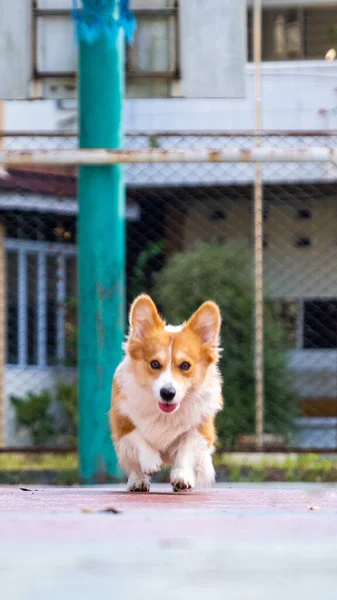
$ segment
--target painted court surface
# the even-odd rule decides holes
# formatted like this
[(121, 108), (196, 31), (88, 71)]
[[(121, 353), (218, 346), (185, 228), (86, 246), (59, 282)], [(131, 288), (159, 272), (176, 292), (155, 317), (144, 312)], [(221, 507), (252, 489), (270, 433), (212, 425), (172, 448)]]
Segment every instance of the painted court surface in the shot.
[(171, 494), (168, 487), (154, 486), (151, 494), (125, 494), (120, 487), (88, 488), (0, 488), (0, 581), (1, 597), (5, 600), (39, 600), (109, 598), (128, 599), (134, 596), (160, 599), (225, 597), (229, 600), (246, 598), (263, 599), (337, 598), (337, 486), (292, 485), (272, 486), (266, 484), (240, 486), (225, 485), (208, 492), (189, 494)]

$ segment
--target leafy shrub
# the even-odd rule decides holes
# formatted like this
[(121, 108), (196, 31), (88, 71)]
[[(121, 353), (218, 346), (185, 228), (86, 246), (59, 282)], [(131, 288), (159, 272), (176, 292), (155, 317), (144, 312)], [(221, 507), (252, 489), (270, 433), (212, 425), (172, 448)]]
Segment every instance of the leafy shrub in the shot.
[(15, 409), (17, 420), (20, 426), (24, 426), (30, 435), (34, 446), (45, 446), (57, 444), (60, 437), (66, 445), (75, 446), (77, 437), (78, 414), (77, 403), (77, 384), (62, 381), (58, 383), (55, 394), (49, 390), (43, 390), (39, 393), (28, 392), (24, 397), (11, 396), (10, 400)]
[(56, 392), (56, 400), (63, 410), (65, 417), (64, 425), (60, 427), (60, 432), (67, 436), (67, 444), (76, 446), (78, 421), (78, 392), (76, 383), (70, 383), (62, 380), (58, 385)]
[(30, 392), (23, 399), (16, 396), (11, 396), (10, 400), (14, 407), (16, 412), (16, 416), (19, 424), (27, 428), (32, 437), (32, 441), (35, 446), (44, 446), (52, 439), (55, 433), (55, 427), (53, 419), (50, 413), (51, 404), (53, 399), (51, 394), (48, 390), (44, 390), (38, 394)]
[[(179, 253), (173, 256), (165, 268), (157, 275), (154, 290), (154, 296), (167, 319), (173, 323), (181, 322), (190, 316), (204, 300), (212, 299), (219, 305), (222, 316), (221, 339), (224, 350), (220, 363), (220, 367), (224, 382), (225, 407), (218, 417), (217, 424), (220, 444), (225, 447), (233, 447), (239, 435), (246, 434), (254, 435), (255, 427), (254, 335), (254, 289), (250, 257), (246, 243), (234, 242), (223, 245), (219, 243), (203, 244), (185, 253)], [(278, 433), (288, 438), (292, 430), (295, 407), (295, 400), (290, 375), (287, 368), (287, 348), (284, 330), (275, 314), (270, 303), (265, 302), (264, 356), (265, 366), (265, 408), (264, 429), (266, 433)]]
[(157, 271), (160, 264), (160, 258), (163, 252), (164, 246), (164, 241), (150, 242), (138, 256), (133, 272), (131, 283), (131, 293), (133, 298), (137, 297), (140, 294), (146, 292), (151, 293), (151, 289), (153, 284), (153, 274)]

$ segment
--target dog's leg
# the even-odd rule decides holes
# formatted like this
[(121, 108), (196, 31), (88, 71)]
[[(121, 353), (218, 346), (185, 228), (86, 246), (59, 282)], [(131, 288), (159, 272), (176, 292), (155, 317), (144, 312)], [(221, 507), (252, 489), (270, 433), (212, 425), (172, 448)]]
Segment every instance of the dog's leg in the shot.
[(175, 456), (173, 462), (173, 467), (171, 473), (170, 480), (174, 491), (183, 491), (190, 490), (200, 485), (210, 485), (214, 480), (214, 470), (210, 453), (205, 439), (196, 429), (181, 437), (175, 450)]
[(209, 487), (215, 482), (215, 472), (212, 460), (212, 456), (209, 448), (202, 450), (200, 454), (196, 458), (195, 466), (196, 480), (196, 487), (200, 488)]
[(150, 482), (149, 477), (160, 470), (162, 462), (159, 452), (152, 448), (141, 436), (136, 429), (120, 439), (116, 445), (116, 449), (121, 467), (129, 477), (127, 489), (130, 491), (150, 491)]

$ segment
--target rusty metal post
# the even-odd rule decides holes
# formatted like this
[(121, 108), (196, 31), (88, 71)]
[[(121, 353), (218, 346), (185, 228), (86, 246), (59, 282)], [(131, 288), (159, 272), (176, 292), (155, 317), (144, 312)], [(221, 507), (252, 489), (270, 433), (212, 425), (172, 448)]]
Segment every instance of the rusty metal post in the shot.
[[(256, 405), (256, 445), (259, 450), (263, 450), (264, 416), (264, 333), (263, 292), (263, 192), (262, 167), (259, 162), (255, 166), (254, 201), (254, 240), (255, 294), (255, 383)], [(254, 0), (253, 30), (254, 40), (255, 86), (255, 144), (258, 149), (261, 144), (261, 139), (259, 135), (262, 128), (261, 54), (262, 38), (262, 4), (261, 0)]]
[[(140, 163), (148, 164), (161, 163), (231, 163), (235, 162), (242, 163), (269, 163), (282, 162), (286, 163), (309, 162), (330, 163), (337, 167), (337, 149), (332, 147), (293, 148), (253, 147), (251, 148), (225, 148), (212, 150), (207, 148), (177, 149), (144, 149), (126, 150), (86, 149), (62, 150), (33, 150), (29, 151), (7, 150), (0, 150), (0, 164), (9, 166), (14, 165), (88, 165), (97, 166)], [(257, 135), (257, 145), (260, 141), (260, 136)]]

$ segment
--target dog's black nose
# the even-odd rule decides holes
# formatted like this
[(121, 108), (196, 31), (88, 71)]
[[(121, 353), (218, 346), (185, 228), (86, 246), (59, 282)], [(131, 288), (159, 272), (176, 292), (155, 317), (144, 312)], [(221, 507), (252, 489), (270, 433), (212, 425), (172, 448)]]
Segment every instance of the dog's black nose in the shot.
[(173, 388), (174, 387), (170, 385), (162, 388), (161, 387), (160, 394), (161, 398), (166, 402), (171, 402), (174, 398), (176, 394), (176, 390)]

